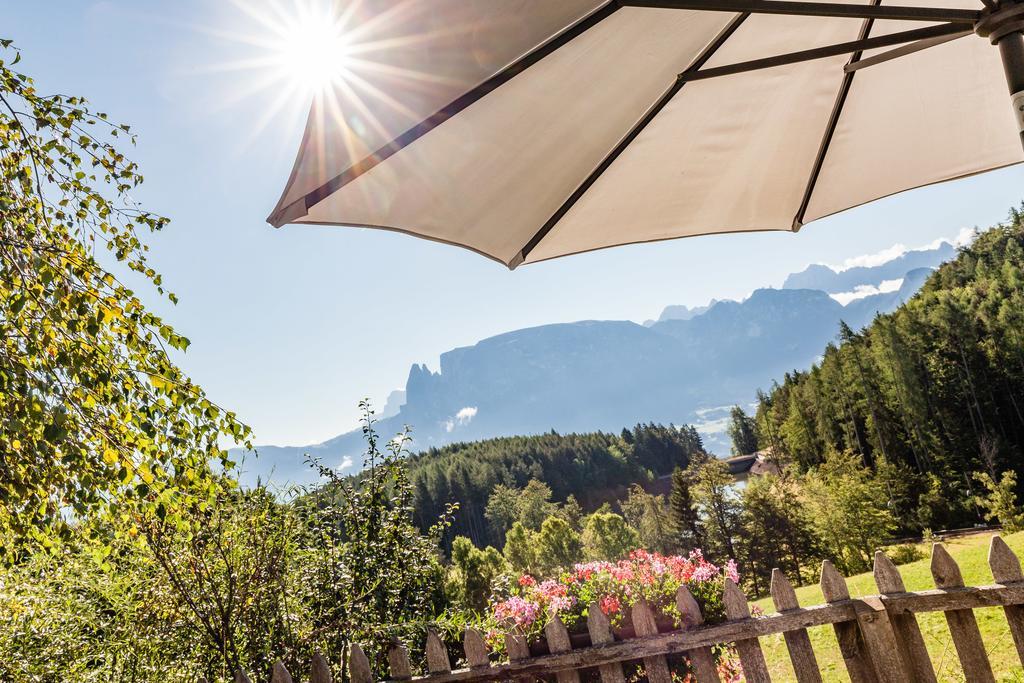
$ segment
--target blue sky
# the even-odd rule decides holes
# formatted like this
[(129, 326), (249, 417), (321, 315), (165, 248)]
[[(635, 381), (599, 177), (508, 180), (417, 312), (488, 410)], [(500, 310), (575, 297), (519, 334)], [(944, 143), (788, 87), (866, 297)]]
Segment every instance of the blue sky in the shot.
[[(435, 370), (439, 353), (514, 328), (581, 319), (647, 319), (669, 304), (703, 305), (711, 298), (741, 298), (760, 286), (779, 286), (786, 275), (813, 262), (836, 263), (903, 244), (912, 248), (972, 226), (987, 226), (1004, 218), (1008, 208), (1024, 199), (1024, 168), (1018, 167), (890, 198), (807, 226), (799, 233), (736, 234), (619, 248), (524, 267), (512, 272), (466, 251), (395, 234), (369, 230), (292, 226), (276, 231), (264, 223), (286, 179), (302, 129), (306, 103), (302, 97), (267, 119), (285, 83), (255, 87), (265, 74), (216, 68), (252, 56), (258, 48), (224, 35), (260, 35), (255, 22), (226, 0), (139, 0), (19, 2), (2, 0), (2, 37), (14, 39), (24, 52), (22, 68), (35, 77), (40, 90), (82, 94), (114, 119), (131, 124), (140, 141), (134, 153), (148, 182), (135, 198), (173, 219), (167, 231), (151, 239), (152, 262), (182, 301), (175, 307), (148, 295), (146, 299), (193, 342), (179, 363), (219, 402), (235, 410), (256, 429), (257, 442), (296, 445), (318, 442), (354, 426), (361, 396), (381, 402), (389, 391), (404, 384), (410, 364), (424, 361)], [(267, 0), (244, 0), (252, 8)]]

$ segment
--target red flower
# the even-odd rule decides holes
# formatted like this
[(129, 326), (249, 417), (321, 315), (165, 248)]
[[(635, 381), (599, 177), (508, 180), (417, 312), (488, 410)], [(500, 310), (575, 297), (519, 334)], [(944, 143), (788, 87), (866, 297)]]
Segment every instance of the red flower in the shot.
[(620, 608), (620, 604), (618, 598), (613, 595), (606, 595), (600, 599), (600, 609), (607, 617), (618, 612)]

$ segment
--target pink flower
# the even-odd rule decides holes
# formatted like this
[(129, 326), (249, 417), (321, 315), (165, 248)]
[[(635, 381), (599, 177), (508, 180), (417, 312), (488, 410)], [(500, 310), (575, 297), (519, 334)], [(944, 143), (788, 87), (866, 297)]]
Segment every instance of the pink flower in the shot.
[(619, 582), (629, 582), (633, 580), (635, 575), (633, 567), (624, 561), (619, 563), (619, 565), (611, 569), (611, 574), (613, 579)]
[(573, 608), (577, 601), (574, 596), (552, 597), (548, 604), (549, 610), (555, 614), (565, 612)]
[(695, 582), (704, 582), (713, 580), (719, 575), (719, 571), (717, 567), (709, 562), (702, 562), (695, 567), (691, 575), (691, 580)]
[(537, 603), (526, 600), (518, 596), (514, 596), (494, 606), (494, 616), (499, 621), (510, 622), (525, 629), (529, 627), (538, 618), (540, 611), (540, 607)]
[(681, 556), (673, 556), (665, 559), (668, 570), (674, 578), (683, 581), (688, 581), (692, 575), (694, 568), (693, 563)]
[(518, 580), (519, 585), (523, 587), (528, 587), (536, 585), (536, 580), (531, 576), (527, 574), (523, 574)]
[(733, 559), (729, 559), (725, 566), (724, 571), (726, 577), (735, 583), (739, 584), (739, 575), (736, 562)]
[(538, 592), (543, 596), (548, 597), (565, 596), (568, 590), (567, 586), (555, 580), (547, 580), (538, 585)]

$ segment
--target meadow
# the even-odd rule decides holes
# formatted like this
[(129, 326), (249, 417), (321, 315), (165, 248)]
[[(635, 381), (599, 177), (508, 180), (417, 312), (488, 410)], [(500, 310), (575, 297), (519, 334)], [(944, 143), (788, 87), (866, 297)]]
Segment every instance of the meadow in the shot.
[[(997, 681), (1024, 681), (1024, 674), (1001, 608), (984, 608), (975, 612)], [(918, 618), (939, 682), (963, 681), (964, 677), (942, 613), (926, 613)], [(987, 561), (990, 533), (982, 533), (950, 540), (945, 543), (950, 553), (960, 566), (966, 585), (985, 585), (994, 583)], [(827, 681), (849, 681), (832, 626), (808, 629), (823, 677)], [(796, 680), (783, 638), (780, 634), (761, 639), (773, 681), (787, 682)], [(921, 545), (929, 557), (899, 567), (908, 591), (917, 591), (935, 588), (930, 571), (930, 548)], [(855, 597), (878, 593), (873, 577), (869, 572), (847, 578), (850, 594)], [(818, 585), (808, 585), (795, 590), (801, 605), (810, 606), (824, 602)], [(1024, 549), (1024, 532), (1003, 536), (1011, 549), (1020, 556)], [(767, 613), (776, 611), (769, 596), (754, 602)]]

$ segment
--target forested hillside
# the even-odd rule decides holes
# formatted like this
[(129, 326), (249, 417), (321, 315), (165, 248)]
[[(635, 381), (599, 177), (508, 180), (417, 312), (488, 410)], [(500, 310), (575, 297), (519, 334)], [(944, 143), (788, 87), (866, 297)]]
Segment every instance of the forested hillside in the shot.
[[(551, 575), (581, 559), (616, 558), (632, 547), (679, 554), (698, 548), (717, 563), (735, 559), (747, 588), (756, 595), (766, 590), (773, 567), (785, 567), (801, 582), (825, 558), (849, 573), (869, 569), (874, 550), (897, 537), (996, 520), (1009, 530), (1024, 528), (1024, 512), (1016, 501), (1024, 423), (1021, 394), (1024, 387), (1024, 232), (1021, 212), (1013, 211), (1009, 223), (992, 228), (928, 278), (921, 292), (891, 314), (880, 316), (859, 331), (844, 323), (837, 324), (838, 342), (828, 344), (819, 365), (789, 373), (761, 398), (755, 420), (734, 406), (729, 428), (736, 454), (762, 447), (779, 473), (756, 476), (739, 488), (723, 462), (706, 456), (696, 431), (646, 425), (622, 433), (506, 438), (449, 446), (414, 458), (410, 470), (423, 529), (452, 502), (461, 504), (449, 533), (458, 600), (478, 610), (505, 571)], [(672, 471), (670, 488), (649, 493), (633, 485)], [(915, 559), (917, 551), (904, 547), (890, 550), (901, 562)], [(478, 588), (465, 583), (467, 576), (485, 576)]]
[[(850, 454), (869, 469), (856, 477), (876, 479), (885, 488), (883, 504), (892, 513), (889, 532), (901, 534), (973, 524), (982, 519), (977, 496), (986, 494), (990, 486), (976, 474), (986, 472), (994, 486), (1007, 470), (1018, 470), (1024, 437), (1024, 230), (1019, 212), (1014, 211), (1008, 224), (990, 229), (929, 277), (920, 292), (891, 314), (881, 315), (860, 331), (844, 323), (837, 325), (837, 342), (828, 344), (818, 366), (788, 373), (762, 398), (751, 438), (762, 448), (770, 448), (782, 467), (811, 476), (801, 495), (808, 500), (814, 484), (833, 455)], [(424, 530), (452, 503), (460, 505), (443, 543), (447, 550), (455, 536), (465, 536), (477, 546), (502, 548), (515, 521), (537, 531), (546, 517), (557, 516), (582, 532), (581, 519), (607, 502), (625, 513), (631, 487), (686, 468), (706, 452), (695, 429), (648, 424), (615, 434), (604, 432), (511, 437), (455, 444), (414, 456), (409, 464), (418, 522)], [(759, 561), (742, 550), (747, 532), (739, 526), (722, 534), (738, 541), (720, 543), (719, 553), (755, 564)], [(678, 527), (682, 513), (668, 515)]]
[(882, 315), (860, 333), (842, 325), (838, 344), (829, 344), (820, 363), (808, 370), (789, 373), (763, 399), (757, 416), (761, 439), (806, 469), (821, 463), (826, 452), (857, 452), (870, 467), (882, 458), (905, 467), (921, 481), (920, 496), (904, 503), (915, 509), (920, 526), (943, 526), (977, 519), (968, 497), (977, 489), (968, 472), (1021, 471), (1021, 449), (1024, 437), (1024, 215), (1014, 209), (1008, 223), (982, 233), (972, 245), (963, 248), (956, 259), (938, 268), (915, 297), (890, 314)]
[[(535, 436), (509, 437), (449, 445), (410, 457), (409, 475), (414, 487), (417, 521), (424, 530), (435, 521), (449, 503), (459, 503), (459, 509), (447, 534), (447, 540), (457, 535), (467, 536), (478, 546), (494, 545), (501, 548), (505, 541), (503, 524), (488, 521), (487, 508), (495, 490), (525, 489), (532, 479), (549, 486), (551, 502), (563, 503), (572, 498), (583, 513), (592, 511), (604, 503), (622, 498), (631, 484), (647, 482), (689, 465), (693, 456), (705, 454), (700, 437), (695, 428), (647, 424), (624, 430), (618, 435), (601, 432), (562, 435), (554, 432)], [(537, 502), (542, 507), (546, 501)]]

